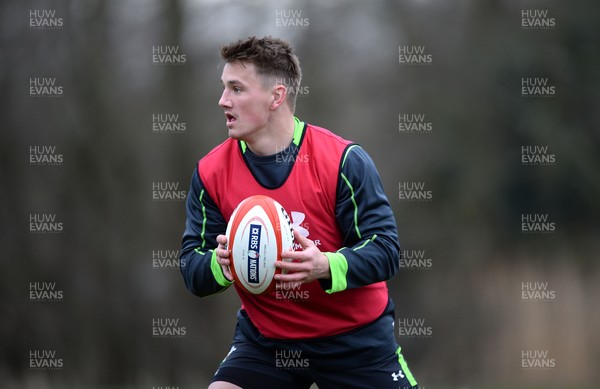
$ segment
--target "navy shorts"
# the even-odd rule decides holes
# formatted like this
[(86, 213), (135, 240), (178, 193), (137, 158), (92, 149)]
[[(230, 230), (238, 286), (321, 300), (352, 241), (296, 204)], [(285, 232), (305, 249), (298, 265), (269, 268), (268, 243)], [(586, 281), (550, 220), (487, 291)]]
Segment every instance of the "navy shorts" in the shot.
[(348, 333), (321, 339), (297, 341), (290, 341), (266, 338), (262, 336), (243, 310), (238, 311), (238, 321), (230, 351), (220, 365), (212, 380), (229, 382), (245, 389), (308, 389), (314, 383), (321, 389), (357, 388), (372, 389), (418, 389), (417, 383), (408, 368), (394, 335), (394, 322), (393, 305), (391, 301), (383, 315), (373, 322)]

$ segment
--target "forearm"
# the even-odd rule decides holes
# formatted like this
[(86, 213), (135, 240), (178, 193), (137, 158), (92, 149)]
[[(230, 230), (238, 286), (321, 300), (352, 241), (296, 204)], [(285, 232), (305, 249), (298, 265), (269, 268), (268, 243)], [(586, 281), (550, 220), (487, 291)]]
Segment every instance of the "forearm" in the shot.
[(399, 263), (399, 246), (397, 242), (385, 235), (381, 236), (375, 234), (351, 247), (344, 247), (334, 253), (324, 253), (329, 260), (331, 280), (322, 280), (321, 284), (327, 292), (332, 293), (348, 289), (355, 288), (390, 279), (398, 271)]
[(217, 246), (216, 237), (225, 232), (226, 224), (220, 212), (205, 190), (197, 171), (194, 171), (186, 205), (186, 228), (182, 238), (182, 244), (180, 252), (180, 269), (186, 286), (194, 295), (205, 296), (220, 292), (228, 287), (231, 283), (225, 278), (221, 267), (216, 261), (216, 255), (214, 250)]
[(197, 248), (193, 250), (182, 251), (180, 256), (181, 272), (187, 289), (194, 294), (202, 297), (221, 292), (227, 288), (231, 283), (225, 277), (220, 266), (216, 261), (216, 256), (214, 250), (202, 251)]

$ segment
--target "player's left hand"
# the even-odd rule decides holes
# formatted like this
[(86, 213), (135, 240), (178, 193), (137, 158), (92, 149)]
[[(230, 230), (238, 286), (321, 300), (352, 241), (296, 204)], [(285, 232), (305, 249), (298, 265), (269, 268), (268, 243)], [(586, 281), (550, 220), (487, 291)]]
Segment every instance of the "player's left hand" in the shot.
[[(276, 261), (275, 266), (287, 271), (287, 274), (279, 274), (275, 275), (275, 280), (279, 282), (290, 282), (309, 283), (317, 279), (327, 279), (331, 278), (329, 262), (327, 258), (317, 247), (313, 241), (304, 237), (296, 230), (294, 230), (294, 236), (295, 242), (301, 245), (303, 251), (290, 251), (286, 250), (282, 252), (282, 257), (283, 261)], [(292, 260), (292, 262), (287, 261)]]

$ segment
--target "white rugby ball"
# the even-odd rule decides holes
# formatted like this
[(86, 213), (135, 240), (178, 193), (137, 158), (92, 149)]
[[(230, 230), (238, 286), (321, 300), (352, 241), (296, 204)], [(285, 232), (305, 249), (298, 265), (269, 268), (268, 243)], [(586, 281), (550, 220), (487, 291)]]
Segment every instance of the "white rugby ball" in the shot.
[(265, 195), (254, 195), (243, 200), (234, 210), (228, 223), (226, 233), (230, 255), (230, 270), (237, 285), (247, 292), (254, 294), (266, 294), (275, 290), (275, 274), (281, 273), (281, 269), (274, 267), (275, 262), (281, 260), (281, 253), (285, 250), (292, 250), (294, 245), (293, 230), (292, 224), (288, 214), (282, 206), (275, 200)]

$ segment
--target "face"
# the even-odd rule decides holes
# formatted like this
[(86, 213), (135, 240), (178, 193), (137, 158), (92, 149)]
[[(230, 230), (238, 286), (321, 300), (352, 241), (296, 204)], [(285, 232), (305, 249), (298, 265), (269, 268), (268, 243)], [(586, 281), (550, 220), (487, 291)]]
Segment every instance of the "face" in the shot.
[(226, 125), (229, 130), (229, 136), (235, 139), (240, 139), (248, 141), (260, 134), (260, 130), (268, 123), (271, 112), (270, 108), (273, 102), (273, 92), (263, 86), (263, 80), (256, 72), (254, 64), (235, 62), (226, 64), (223, 69), (221, 80), (224, 89), (218, 105), (223, 108), (226, 118)]

